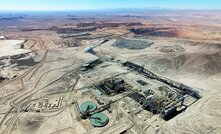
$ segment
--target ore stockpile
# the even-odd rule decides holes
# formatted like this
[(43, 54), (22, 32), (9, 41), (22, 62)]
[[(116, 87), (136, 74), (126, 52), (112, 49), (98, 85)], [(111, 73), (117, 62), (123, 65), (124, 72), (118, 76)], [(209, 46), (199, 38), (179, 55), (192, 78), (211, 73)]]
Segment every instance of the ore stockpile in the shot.
[(135, 50), (144, 49), (148, 47), (149, 47), (155, 43), (147, 40), (143, 40), (127, 39), (119, 39), (112, 45), (120, 48), (134, 49)]

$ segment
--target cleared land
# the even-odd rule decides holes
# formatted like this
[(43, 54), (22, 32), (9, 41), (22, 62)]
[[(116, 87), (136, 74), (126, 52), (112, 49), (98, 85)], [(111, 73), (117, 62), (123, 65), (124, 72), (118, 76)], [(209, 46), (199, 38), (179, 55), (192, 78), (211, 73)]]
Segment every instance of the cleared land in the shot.
[(17, 55), (30, 52), (32, 50), (28, 49), (22, 49), (21, 46), (23, 42), (24, 44), (24, 40), (0, 40), (0, 57), (6, 56), (10, 56)]
[[(5, 13), (0, 15), (0, 35), (6, 36), (7, 40), (0, 40), (0, 133), (6, 134), (11, 133), (26, 134), (57, 134), (64, 133), (83, 134), (87, 133), (94, 134), (116, 134), (120, 133), (141, 134), (150, 133), (187, 134), (205, 133), (218, 134), (221, 129), (220, 123), (221, 82), (221, 31), (221, 11), (173, 11), (162, 10), (146, 11), (134, 12), (109, 12), (104, 15), (96, 15), (89, 13), (79, 13), (71, 12), (59, 14), (51, 13), (31, 15), (27, 13), (14, 15)], [(79, 108), (87, 101), (92, 102), (93, 106), (89, 105), (83, 111)], [(85, 48), (91, 48), (90, 53), (84, 53)], [(103, 127), (95, 127), (97, 123)]]

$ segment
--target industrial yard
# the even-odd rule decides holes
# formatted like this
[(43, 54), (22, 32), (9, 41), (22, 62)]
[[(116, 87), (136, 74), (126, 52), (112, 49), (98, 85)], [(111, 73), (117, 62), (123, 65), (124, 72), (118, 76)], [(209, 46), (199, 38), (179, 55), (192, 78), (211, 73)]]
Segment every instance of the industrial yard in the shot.
[[(0, 134), (58, 134), (62, 133), (73, 134), (184, 134), (199, 134), (204, 133), (219, 134), (221, 130), (221, 111), (220, 102), (221, 94), (220, 90), (221, 82), (220, 75), (221, 71), (220, 54), (221, 50), (220, 37), (217, 33), (216, 38), (207, 39), (207, 36), (196, 34), (190, 27), (189, 32), (185, 31), (189, 26), (170, 22), (166, 19), (158, 17), (164, 21), (167, 26), (163, 26), (159, 21), (141, 18), (128, 15), (123, 16), (114, 14), (111, 21), (105, 17), (97, 18), (96, 22), (91, 18), (70, 17), (70, 15), (61, 15), (54, 21), (41, 19), (46, 16), (40, 16), (33, 27), (31, 23), (24, 24), (23, 20), (18, 20), (20, 27), (13, 29), (13, 23), (9, 26), (4, 26), (0, 32), (0, 57)], [(48, 23), (47, 27), (39, 25), (44, 21)], [(185, 22), (193, 17), (186, 15)], [(167, 13), (168, 17), (175, 18), (173, 14)], [(209, 22), (207, 32), (212, 29)], [(199, 25), (197, 32), (201, 30)], [(121, 18), (122, 22), (117, 21)], [(29, 22), (33, 19), (28, 18)]]

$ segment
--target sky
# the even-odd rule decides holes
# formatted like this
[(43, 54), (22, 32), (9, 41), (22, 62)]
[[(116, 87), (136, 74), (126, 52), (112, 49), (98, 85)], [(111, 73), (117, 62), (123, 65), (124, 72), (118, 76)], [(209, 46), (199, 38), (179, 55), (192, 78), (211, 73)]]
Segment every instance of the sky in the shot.
[(38, 11), (45, 10), (43, 11), (52, 10), (80, 10), (101, 9), (107, 9), (126, 8), (154, 8), (185, 9), (208, 9), (206, 10), (215, 9), (221, 9), (221, 0), (0, 0), (0, 10), (29, 10)]

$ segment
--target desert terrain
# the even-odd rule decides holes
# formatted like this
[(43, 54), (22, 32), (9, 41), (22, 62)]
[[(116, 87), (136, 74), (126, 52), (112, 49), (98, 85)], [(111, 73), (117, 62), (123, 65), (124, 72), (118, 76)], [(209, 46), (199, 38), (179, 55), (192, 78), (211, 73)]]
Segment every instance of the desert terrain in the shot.
[(58, 134), (62, 133), (85, 134), (143, 134), (147, 133), (164, 134), (219, 134), (221, 130), (221, 44), (221, 10), (155, 10), (123, 11), (118, 11), (92, 12), (40, 12), (0, 13), (0, 133), (7, 134)]

